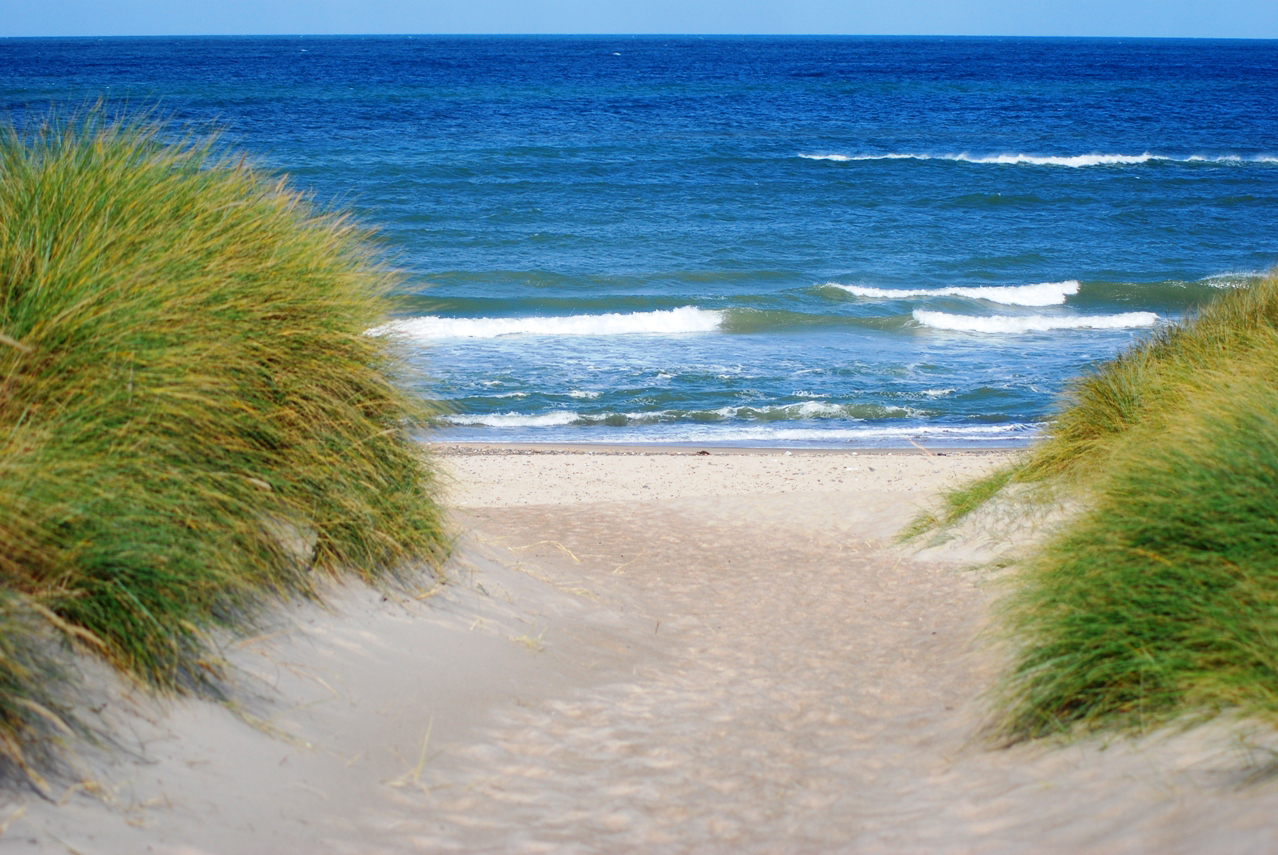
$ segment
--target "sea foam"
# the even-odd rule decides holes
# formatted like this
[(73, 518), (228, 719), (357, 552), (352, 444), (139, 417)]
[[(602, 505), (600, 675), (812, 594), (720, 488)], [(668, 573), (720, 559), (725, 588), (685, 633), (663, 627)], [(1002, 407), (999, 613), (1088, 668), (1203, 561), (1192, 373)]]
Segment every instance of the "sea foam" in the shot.
[[(1012, 423), (1001, 425), (959, 426), (951, 425), (911, 425), (889, 426), (859, 425), (826, 429), (801, 427), (773, 429), (749, 426), (736, 427), (714, 431), (713, 438), (719, 441), (743, 440), (748, 439), (774, 441), (819, 441), (842, 440), (848, 441), (929, 439), (954, 441), (995, 442), (1031, 437), (1041, 431), (1042, 425), (1027, 423)], [(695, 440), (697, 431), (693, 428), (687, 431), (688, 438)]]
[(429, 316), (395, 320), (369, 331), (373, 335), (397, 334), (419, 339), (478, 338), (483, 339), (511, 335), (576, 336), (601, 336), (631, 334), (674, 334), (713, 331), (719, 329), (724, 316), (724, 312), (691, 307), (645, 312), (509, 318), (452, 318)]
[(1040, 283), (1016, 286), (949, 287), (936, 289), (884, 289), (865, 286), (827, 283), (827, 287), (837, 288), (860, 297), (879, 299), (912, 299), (943, 296), (955, 296), (1010, 305), (1037, 307), (1063, 304), (1068, 296), (1077, 295), (1081, 284), (1073, 279), (1068, 281)]
[(970, 316), (917, 309), (912, 313), (916, 322), (931, 329), (985, 333), (1018, 333), (1078, 329), (1121, 329), (1153, 326), (1160, 318), (1153, 312), (1132, 312), (1110, 315), (1049, 316), (1042, 315), (1022, 316)]
[(1253, 284), (1258, 280), (1266, 276), (1266, 272), (1260, 271), (1247, 272), (1241, 271), (1235, 271), (1210, 275), (1197, 282), (1214, 288), (1229, 289), (1247, 287)]
[(1267, 155), (1242, 156), (1233, 155), (1173, 157), (1146, 152), (1138, 155), (1096, 153), (1067, 156), (1050, 156), (1015, 153), (976, 155), (964, 152), (956, 154), (892, 153), (852, 155), (799, 153), (798, 157), (811, 160), (842, 162), (890, 160), (947, 161), (980, 164), (998, 164), (1052, 166), (1075, 168), (1121, 165), (1136, 165), (1154, 162), (1237, 164), (1251, 163), (1270, 164), (1278, 163), (1278, 157)]
[(615, 428), (594, 428), (607, 433), (603, 436), (586, 427), (587, 433), (579, 433), (581, 426), (575, 426), (537, 425), (549, 430), (539, 438), (569, 441), (599, 440), (674, 443), (758, 443), (766, 445), (795, 442), (823, 445), (834, 444), (844, 447), (849, 443), (868, 445), (900, 445), (912, 441), (924, 441), (943, 445), (1018, 444), (1033, 438), (1041, 432), (1043, 425), (1034, 423), (1013, 423), (998, 425), (877, 425), (869, 423), (835, 423), (824, 425), (784, 426), (741, 423), (729, 424), (703, 424), (683, 422), (675, 424), (638, 424)]
[(841, 404), (810, 400), (797, 403), (750, 406), (729, 406), (707, 411), (663, 410), (624, 412), (583, 413), (571, 410), (560, 410), (537, 414), (511, 412), (479, 414), (471, 413), (451, 414), (443, 417), (447, 423), (455, 426), (520, 427), (550, 427), (603, 425), (628, 426), (666, 424), (685, 422), (763, 422), (849, 420), (857, 422), (872, 419), (921, 417), (923, 413), (907, 407), (873, 404)]
[(446, 424), (459, 428), (482, 427), (547, 430), (558, 439), (570, 436), (554, 429), (571, 427), (574, 440), (601, 439), (599, 433), (578, 434), (581, 429), (607, 430), (608, 437), (667, 442), (692, 441), (737, 442), (745, 440), (771, 442), (800, 441), (897, 441), (913, 439), (977, 442), (1021, 440), (1038, 433), (1042, 426), (1030, 423), (990, 425), (900, 424), (885, 425), (856, 419), (804, 419), (797, 425), (787, 419), (781, 424), (760, 424), (754, 419), (734, 418), (728, 407), (724, 421), (710, 423), (670, 418), (670, 413), (628, 413), (620, 424), (613, 424), (608, 415), (584, 415), (571, 411), (557, 411), (540, 414), (501, 413), (487, 414), (456, 414), (445, 417)]
[(837, 403), (813, 400), (796, 403), (749, 406), (726, 406), (710, 412), (724, 420), (760, 421), (767, 422), (825, 420), (863, 420), (873, 418), (896, 418), (919, 417), (921, 413), (906, 407), (862, 403), (858, 404)]
[[(1004, 446), (1022, 443), (1034, 438), (1042, 430), (1040, 425), (1029, 423), (981, 426), (923, 425), (877, 426), (862, 423), (852, 425), (823, 427), (759, 425), (699, 425), (683, 424), (672, 426), (660, 434), (659, 441), (670, 443), (745, 443), (766, 445), (796, 443), (841, 447), (903, 446), (910, 442), (928, 442), (940, 446), (970, 446), (989, 445)], [(631, 439), (642, 441), (643, 434), (631, 434)]]
[(483, 414), (456, 414), (445, 416), (444, 420), (449, 424), (458, 426), (517, 427), (557, 427), (571, 425), (581, 421), (581, 415), (572, 411), (555, 411), (550, 413), (536, 414), (526, 414), (514, 412)]

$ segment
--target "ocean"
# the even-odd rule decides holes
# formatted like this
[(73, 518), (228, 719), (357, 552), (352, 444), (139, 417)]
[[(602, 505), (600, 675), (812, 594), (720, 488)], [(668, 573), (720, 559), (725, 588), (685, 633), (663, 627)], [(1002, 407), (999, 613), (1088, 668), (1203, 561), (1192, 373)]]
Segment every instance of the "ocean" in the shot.
[(147, 109), (199, 133), (218, 126), (228, 144), (310, 192), (321, 207), (347, 209), (376, 230), (387, 260), (404, 273), (396, 318), (369, 334), (392, 335), (406, 348), (416, 389), (445, 408), (435, 439), (507, 442), (658, 443), (823, 447), (1020, 445), (1038, 435), (1073, 377), (1188, 314), (1219, 291), (1251, 282), (1278, 263), (1278, 42), (975, 38), (399, 37), (0, 39), (0, 110), (17, 125), (102, 100), (110, 108)]

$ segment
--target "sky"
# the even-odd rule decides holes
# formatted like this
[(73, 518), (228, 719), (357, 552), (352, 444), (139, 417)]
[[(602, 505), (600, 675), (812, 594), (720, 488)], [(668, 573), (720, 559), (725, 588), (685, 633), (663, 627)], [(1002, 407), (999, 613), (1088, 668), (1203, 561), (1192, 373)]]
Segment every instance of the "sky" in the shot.
[(185, 0), (0, 0), (0, 37), (39, 36), (314, 34), (737, 34), (980, 35), (1259, 38), (1278, 39), (1278, 0), (923, 0), (571, 0)]

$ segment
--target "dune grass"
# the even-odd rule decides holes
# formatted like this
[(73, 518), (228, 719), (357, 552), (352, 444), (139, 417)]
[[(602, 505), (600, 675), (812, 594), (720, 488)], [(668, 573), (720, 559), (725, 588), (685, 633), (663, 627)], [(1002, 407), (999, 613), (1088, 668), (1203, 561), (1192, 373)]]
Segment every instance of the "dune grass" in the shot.
[(940, 506), (936, 511), (925, 510), (915, 517), (899, 534), (898, 539), (902, 541), (910, 541), (936, 529), (942, 529), (955, 525), (969, 514), (988, 502), (1008, 485), (1017, 472), (1015, 465), (1009, 465), (942, 494), (940, 498)]
[(1252, 373), (1255, 364), (1265, 364), (1274, 346), (1273, 337), (1278, 331), (1278, 274), (1277, 270), (1249, 287), (1226, 290), (1184, 323), (1169, 326), (1070, 384), (1044, 438), (1009, 468), (943, 494), (939, 511), (920, 514), (901, 535), (907, 540), (955, 524), (1012, 485), (1050, 482), (1068, 492), (1086, 493), (1103, 481), (1130, 439), (1133, 427), (1143, 431), (1135, 442), (1145, 442), (1148, 435), (1176, 422), (1186, 410), (1194, 408), (1197, 395), (1209, 394), (1218, 377)]
[(1065, 405), (1053, 420), (1048, 440), (1036, 446), (1015, 477), (1022, 482), (1066, 475), (1090, 478), (1103, 472), (1134, 426), (1149, 430), (1174, 424), (1199, 394), (1209, 393), (1218, 377), (1250, 372), (1254, 362), (1264, 363), (1273, 346), (1273, 334), (1278, 328), (1278, 273), (1273, 273), (1251, 286), (1227, 290), (1184, 323), (1171, 326), (1080, 379), (1068, 390)]
[(1214, 391), (1198, 396), (1180, 421), (1129, 447), (1089, 509), (1030, 559), (1003, 608), (1018, 655), (1002, 688), (1003, 730), (1013, 737), (1034, 737), (1078, 727), (1145, 730), (1181, 715), (1210, 715), (1225, 709), (1278, 718), (1278, 450), (1278, 389), (1264, 371), (1240, 378), (1220, 377)]
[(1278, 720), (1278, 273), (1251, 287), (1226, 292), (1195, 316), (1136, 346), (1077, 382), (1045, 439), (1011, 469), (955, 493), (934, 520), (948, 525), (1014, 483), (1052, 484), (1056, 495), (1081, 509), (1025, 558), (1000, 608), (1013, 659), (996, 693), (999, 732), (1013, 740), (1081, 730), (1144, 730), (1186, 717), (1210, 716), (1225, 710)]
[(94, 110), (26, 129), (0, 128), (0, 542), (0, 634), (0, 755), (22, 767), (24, 746), (56, 701), (39, 687), (58, 638), (101, 655), (124, 672), (161, 691), (216, 690), (221, 676), (216, 634), (246, 628), (264, 601), (317, 594), (326, 578), (353, 574), (371, 582), (391, 578), (413, 559), (440, 560), (446, 547), (432, 469), (407, 432), (430, 421), (428, 407), (392, 382), (398, 367), (388, 341), (364, 333), (384, 319), (393, 276), (379, 264), (366, 233), (341, 217), (318, 210), (282, 180), (262, 174), (209, 139), (171, 139), (170, 129), (149, 119), (112, 118)]

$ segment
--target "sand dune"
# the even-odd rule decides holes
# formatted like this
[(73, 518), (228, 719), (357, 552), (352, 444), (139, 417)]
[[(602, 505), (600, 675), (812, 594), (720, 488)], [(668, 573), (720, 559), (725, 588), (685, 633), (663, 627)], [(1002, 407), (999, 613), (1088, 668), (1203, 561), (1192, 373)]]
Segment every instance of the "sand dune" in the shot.
[(988, 717), (982, 696), (998, 667), (997, 651), (981, 637), (997, 587), (972, 562), (1010, 544), (979, 536), (920, 552), (894, 546), (889, 538), (938, 488), (986, 470), (1001, 458), (991, 453), (653, 453), (642, 449), (443, 449), (460, 538), (446, 585), (387, 597), (361, 590), (340, 591), (332, 612), (306, 606), (283, 616), (277, 632), (239, 644), (230, 652), (243, 673), (236, 709), (189, 701), (166, 709), (102, 680), (104, 715), (114, 722), (124, 750), (82, 755), (84, 785), (58, 788), (55, 803), (12, 794), (0, 813), (6, 851), (219, 853), (494, 852), (1268, 852), (1278, 845), (1278, 786), (1245, 781), (1272, 768), (1274, 741), (1266, 732), (1230, 722), (1131, 741), (992, 747), (982, 734)]

